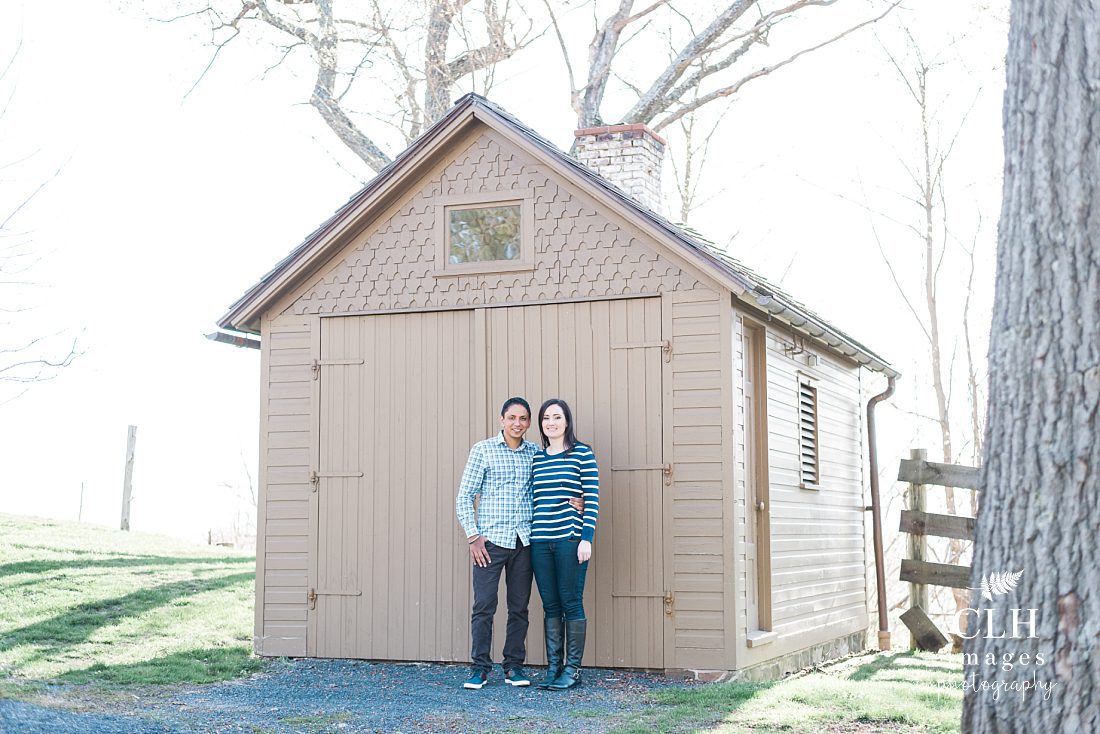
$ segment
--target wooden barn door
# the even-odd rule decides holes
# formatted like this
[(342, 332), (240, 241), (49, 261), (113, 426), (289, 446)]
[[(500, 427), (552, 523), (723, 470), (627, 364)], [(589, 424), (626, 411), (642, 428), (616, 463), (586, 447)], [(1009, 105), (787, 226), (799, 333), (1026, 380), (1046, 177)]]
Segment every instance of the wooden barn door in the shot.
[(469, 560), (462, 532), (455, 521), (454, 498), (469, 447), (484, 436), (484, 332), (475, 330), (472, 311), (322, 318), (320, 358), (313, 371), (319, 383), (318, 447), (314, 461), (314, 550), (310, 564), (307, 649), (312, 656), (412, 660), (469, 660)]
[[(511, 395), (525, 395), (536, 412), (528, 438), (538, 443), (537, 410), (542, 401), (555, 396), (565, 399), (574, 410), (578, 437), (592, 445), (600, 466), (601, 508), (585, 594), (585, 605), (589, 628), (585, 665), (649, 668), (664, 668), (665, 637), (671, 633), (664, 600), (667, 586), (664, 573), (667, 552), (663, 529), (665, 519), (662, 390), (665, 361), (660, 298), (488, 309), (488, 408), (498, 410), (500, 401)], [(536, 589), (532, 600), (529, 660), (542, 663), (542, 614)], [(501, 614), (493, 637), (498, 651), (504, 630)]]

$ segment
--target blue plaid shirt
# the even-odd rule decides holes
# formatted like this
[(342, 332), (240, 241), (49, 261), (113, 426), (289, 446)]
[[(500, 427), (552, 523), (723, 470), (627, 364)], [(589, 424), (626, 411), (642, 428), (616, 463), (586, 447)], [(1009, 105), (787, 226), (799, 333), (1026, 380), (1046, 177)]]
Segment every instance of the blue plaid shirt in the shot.
[[(517, 535), (525, 547), (530, 543), (532, 507), (531, 462), (539, 448), (525, 439), (516, 451), (509, 448), (502, 432), (493, 437), (479, 442), (472, 447), (461, 481), (456, 501), (457, 518), (468, 538), (481, 534), (490, 542), (500, 547), (515, 548)], [(474, 498), (479, 495), (480, 501), (475, 514)]]

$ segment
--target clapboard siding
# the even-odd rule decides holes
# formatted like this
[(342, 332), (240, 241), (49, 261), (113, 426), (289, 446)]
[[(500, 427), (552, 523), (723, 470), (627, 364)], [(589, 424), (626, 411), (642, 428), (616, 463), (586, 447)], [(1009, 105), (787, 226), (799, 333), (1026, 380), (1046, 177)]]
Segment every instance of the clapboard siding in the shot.
[(261, 324), (261, 369), (262, 373), (260, 479), (261, 494), (258, 508), (256, 650), (258, 654), (272, 656), (306, 654), (309, 524), (309, 482), (311, 440), (313, 335), (311, 318), (283, 316)]
[[(745, 651), (745, 661), (751, 664), (790, 653), (864, 628), (867, 623), (862, 473), (862, 445), (858, 367), (817, 351), (818, 365), (806, 366), (805, 354), (788, 356), (783, 349), (793, 341), (785, 333), (768, 327), (766, 356), (768, 424), (773, 627), (778, 637), (770, 644)], [(801, 486), (798, 438), (798, 375), (809, 376), (817, 390), (820, 476), (819, 485), (805, 488)], [(743, 539), (743, 524), (737, 527)]]
[(724, 375), (728, 375), (729, 367), (722, 358), (723, 303), (717, 292), (698, 290), (675, 293), (670, 297), (672, 346), (671, 370), (673, 478), (671, 487), (672, 541), (672, 590), (676, 598), (673, 625), (673, 659), (667, 667), (727, 667), (725, 578), (727, 513), (724, 490), (728, 457), (723, 428)]

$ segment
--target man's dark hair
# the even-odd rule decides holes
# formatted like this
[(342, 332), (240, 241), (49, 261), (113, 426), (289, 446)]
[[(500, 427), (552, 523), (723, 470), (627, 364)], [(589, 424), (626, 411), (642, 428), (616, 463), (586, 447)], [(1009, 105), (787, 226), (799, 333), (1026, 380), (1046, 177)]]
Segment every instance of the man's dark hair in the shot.
[(525, 408), (530, 419), (532, 412), (529, 404), (523, 397), (512, 397), (505, 401), (501, 410), (501, 417), (504, 417), (509, 407), (515, 405), (519, 405)]

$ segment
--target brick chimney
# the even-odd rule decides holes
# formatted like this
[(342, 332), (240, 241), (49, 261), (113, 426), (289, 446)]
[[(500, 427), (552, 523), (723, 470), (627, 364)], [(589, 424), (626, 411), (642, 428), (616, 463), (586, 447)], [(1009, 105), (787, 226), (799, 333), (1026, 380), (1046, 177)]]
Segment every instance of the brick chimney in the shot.
[(581, 129), (575, 131), (574, 157), (615, 185), (622, 191), (647, 208), (659, 213), (663, 211), (663, 201), (661, 193), (661, 167), (666, 141), (643, 124), (625, 124)]

